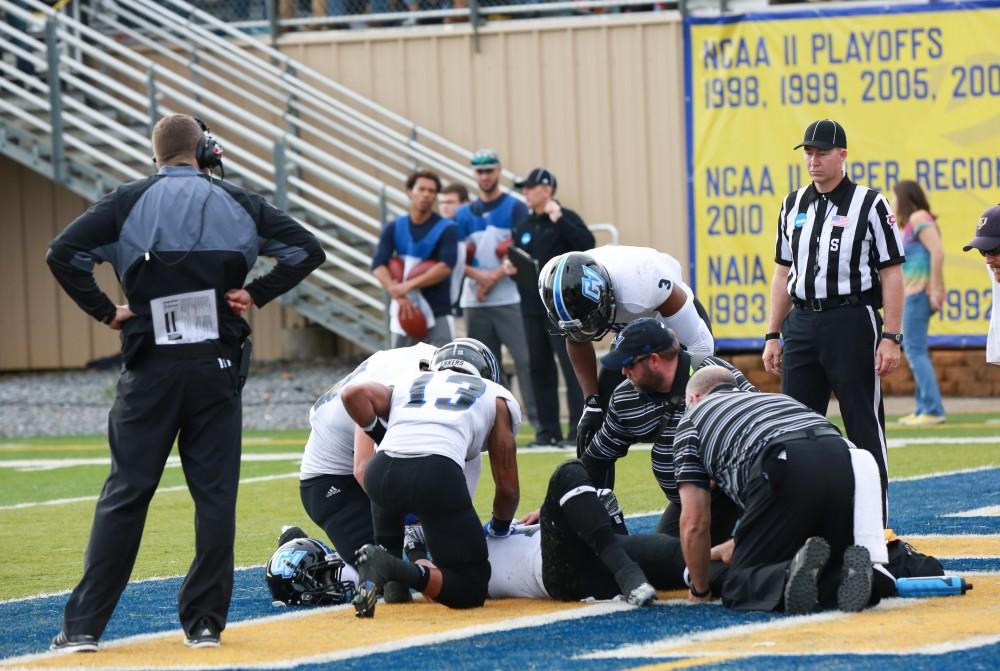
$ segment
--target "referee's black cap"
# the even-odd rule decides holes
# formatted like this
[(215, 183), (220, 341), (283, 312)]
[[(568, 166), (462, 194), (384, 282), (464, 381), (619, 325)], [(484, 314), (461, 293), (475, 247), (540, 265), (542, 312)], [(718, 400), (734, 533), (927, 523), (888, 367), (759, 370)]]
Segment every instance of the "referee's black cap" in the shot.
[(977, 249), (983, 252), (991, 251), (1000, 248), (1000, 205), (997, 205), (985, 211), (978, 221), (976, 229), (976, 237), (967, 244), (962, 250), (969, 251), (972, 249)]
[(649, 317), (643, 317), (628, 324), (613, 341), (611, 351), (600, 359), (604, 367), (611, 369), (619, 369), (625, 366), (629, 366), (653, 353), (678, 346), (678, 341), (674, 332), (656, 319)]
[(805, 131), (803, 141), (793, 149), (798, 149), (802, 147), (814, 147), (820, 149), (847, 148), (847, 141), (846, 130), (837, 122), (828, 118), (811, 123)]

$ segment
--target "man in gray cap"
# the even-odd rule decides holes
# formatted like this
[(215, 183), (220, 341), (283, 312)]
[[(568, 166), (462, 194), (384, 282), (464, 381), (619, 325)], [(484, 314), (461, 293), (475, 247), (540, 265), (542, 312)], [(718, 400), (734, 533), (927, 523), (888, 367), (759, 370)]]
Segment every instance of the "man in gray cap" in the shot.
[(985, 211), (978, 221), (976, 228), (976, 236), (963, 248), (965, 252), (976, 248), (984, 258), (987, 268), (993, 279), (993, 299), (991, 320), (987, 337), (987, 362), (1000, 365), (1000, 318), (997, 313), (1000, 308), (1000, 205), (996, 205)]

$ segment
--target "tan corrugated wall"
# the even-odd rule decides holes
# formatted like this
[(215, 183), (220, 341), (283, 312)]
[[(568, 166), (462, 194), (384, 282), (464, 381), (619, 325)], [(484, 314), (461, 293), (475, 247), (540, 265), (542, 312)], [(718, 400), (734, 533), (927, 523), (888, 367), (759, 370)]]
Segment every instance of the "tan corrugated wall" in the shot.
[[(3, 325), (0, 329), (0, 371), (69, 368), (80, 367), (93, 360), (119, 352), (118, 334), (86, 315), (60, 288), (49, 271), (44, 259), (49, 241), (89, 206), (89, 202), (30, 170), (0, 155), (0, 202), (4, 203), (0, 224), (0, 249), (4, 253), (0, 266), (0, 313)], [(275, 303), (251, 312), (251, 322), (254, 328), (255, 355), (260, 361), (289, 355), (282, 333), (284, 329), (301, 325), (303, 319), (294, 312)], [(98, 283), (116, 302), (123, 301), (115, 275), (108, 263), (95, 268)]]
[[(523, 175), (539, 164), (552, 169), (559, 179), (559, 198), (589, 223), (613, 223), (621, 230), (623, 244), (650, 245), (671, 253), (686, 265), (688, 258), (682, 28), (675, 12), (655, 14), (494, 23), (480, 33), (481, 52), (473, 51), (471, 31), (464, 25), (408, 30), (342, 31), (288, 35), (279, 44), (287, 53), (396, 112), (466, 147), (489, 146), (499, 151), (507, 167)], [(0, 220), (0, 248), (7, 258), (0, 265), (0, 312), (5, 327), (0, 328), (0, 371), (75, 367), (118, 351), (117, 336), (81, 312), (56, 285), (43, 261), (47, 242), (88, 206), (85, 201), (26, 168), (0, 156), (0, 195), (6, 207)], [(301, 317), (275, 305), (254, 314), (255, 356), (261, 361), (289, 355), (283, 329), (302, 325)], [(98, 281), (118, 301), (117, 283), (109, 266), (98, 267)]]
[(394, 29), (291, 34), (279, 41), (282, 51), (417, 123), (468, 148), (487, 146), (498, 150), (506, 167), (522, 175), (542, 164), (557, 174), (560, 199), (591, 223), (614, 223), (621, 231), (623, 244), (650, 245), (671, 253), (686, 266), (688, 254), (682, 26), (676, 12), (492, 23), (480, 33), (480, 53), (475, 53), (468, 25), (411, 30)]

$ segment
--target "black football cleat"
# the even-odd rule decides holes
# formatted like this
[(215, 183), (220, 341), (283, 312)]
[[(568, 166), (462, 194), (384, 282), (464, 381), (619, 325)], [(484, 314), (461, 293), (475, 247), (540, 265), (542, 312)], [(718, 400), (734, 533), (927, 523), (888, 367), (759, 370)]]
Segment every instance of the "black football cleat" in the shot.
[(794, 557), (789, 568), (787, 580), (784, 591), (785, 612), (791, 614), (801, 614), (810, 612), (816, 607), (818, 599), (818, 583), (819, 575), (829, 558), (830, 554), (830, 545), (826, 540), (820, 537), (813, 537), (808, 539)]
[(352, 602), (355, 609), (355, 616), (361, 618), (373, 618), (375, 614), (375, 610), (378, 597), (378, 590), (376, 586), (371, 580), (359, 582), (358, 590)]
[(851, 545), (844, 551), (841, 579), (837, 594), (837, 605), (839, 610), (847, 612), (858, 612), (867, 606), (870, 602), (873, 582), (873, 571), (869, 550), (863, 546)]
[(83, 634), (67, 635), (64, 630), (58, 633), (53, 639), (49, 649), (53, 651), (68, 652), (96, 652), (98, 648), (97, 638), (93, 636)]

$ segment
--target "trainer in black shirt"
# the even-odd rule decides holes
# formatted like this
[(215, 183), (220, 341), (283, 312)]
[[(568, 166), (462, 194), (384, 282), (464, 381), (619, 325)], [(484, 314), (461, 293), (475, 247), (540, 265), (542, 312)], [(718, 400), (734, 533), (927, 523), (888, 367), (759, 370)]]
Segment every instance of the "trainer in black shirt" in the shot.
[[(675, 333), (655, 318), (640, 318), (627, 325), (614, 340), (611, 352), (602, 359), (602, 364), (609, 369), (620, 370), (627, 379), (614, 390), (603, 423), (580, 457), (592, 479), (603, 487), (613, 488), (614, 462), (628, 454), (629, 448), (636, 443), (652, 443), (651, 464), (653, 474), (669, 503), (660, 520), (657, 533), (679, 536), (680, 501), (674, 476), (673, 448), (676, 427), (685, 411), (685, 388), (694, 370), (690, 355), (681, 349)], [(730, 538), (739, 512), (734, 503), (717, 488), (712, 491), (712, 544), (716, 545)], [(698, 367), (723, 366), (732, 372), (740, 388), (749, 391), (758, 391), (740, 371), (722, 359), (707, 357)]]
[[(843, 173), (848, 144), (844, 129), (833, 120), (820, 120), (809, 125), (801, 145), (812, 183), (787, 195), (781, 204), (776, 235), (775, 269), (771, 285), (771, 309), (763, 354), (765, 369), (782, 376), (782, 391), (823, 416), (827, 412), (831, 391), (837, 395), (848, 437), (854, 444), (870, 452), (878, 463), (884, 497), (888, 483), (883, 402), (879, 377), (894, 371), (900, 360), (903, 285), (901, 265), (905, 259), (900, 235), (886, 199), (879, 192), (851, 182)], [(884, 307), (884, 322), (879, 310)]]

